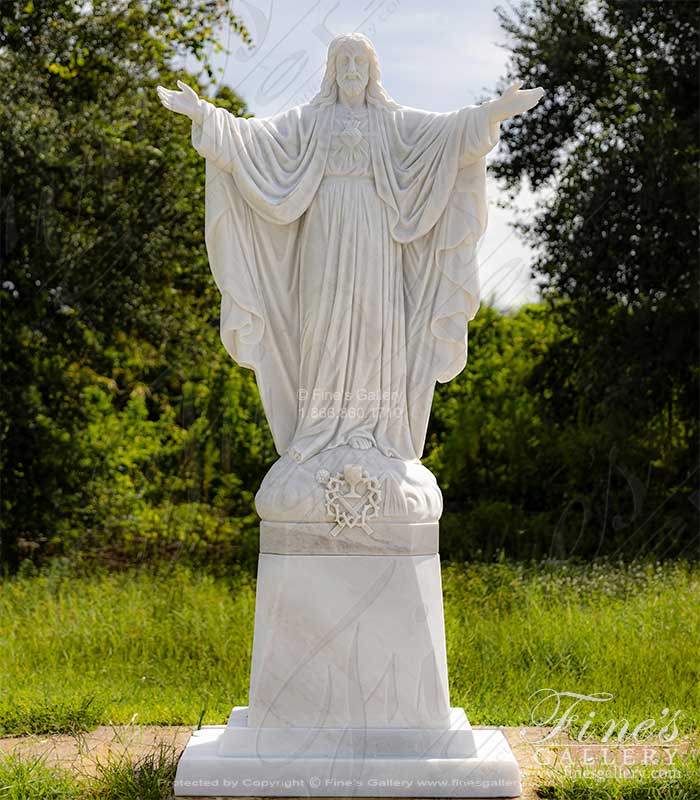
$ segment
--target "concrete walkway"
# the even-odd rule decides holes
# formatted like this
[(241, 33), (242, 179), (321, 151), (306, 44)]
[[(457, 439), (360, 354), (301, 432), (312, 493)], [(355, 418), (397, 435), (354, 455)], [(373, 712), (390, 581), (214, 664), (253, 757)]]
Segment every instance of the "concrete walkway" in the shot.
[[(175, 758), (179, 757), (191, 733), (191, 727), (125, 726), (102, 726), (92, 731), (75, 734), (21, 736), (0, 738), (0, 759), (14, 753), (24, 758), (43, 757), (47, 764), (69, 770), (77, 776), (95, 776), (99, 766), (127, 759), (133, 763), (163, 747)], [(633, 768), (633, 764), (654, 763), (661, 768), (666, 767), (676, 758), (688, 752), (690, 745), (686, 742), (665, 746), (649, 744), (622, 747), (597, 743), (580, 744), (569, 739), (560, 737), (546, 742), (541, 741), (548, 731), (543, 728), (503, 728), (521, 767), (523, 776), (523, 800), (536, 800), (535, 787), (541, 779), (554, 772), (582, 766), (588, 770), (605, 763), (621, 770)]]

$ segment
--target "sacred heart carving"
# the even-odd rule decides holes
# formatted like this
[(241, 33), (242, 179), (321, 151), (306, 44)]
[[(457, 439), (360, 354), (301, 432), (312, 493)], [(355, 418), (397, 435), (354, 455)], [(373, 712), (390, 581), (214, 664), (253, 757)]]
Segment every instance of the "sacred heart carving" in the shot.
[(328, 515), (335, 520), (336, 524), (330, 536), (337, 536), (344, 527), (352, 528), (359, 527), (371, 537), (373, 532), (367, 521), (378, 516), (381, 499), (381, 489), (380, 480), (371, 476), (361, 465), (350, 464), (345, 466), (343, 472), (332, 475), (326, 470), (319, 470), (316, 476), (318, 482), (325, 486), (325, 503)]

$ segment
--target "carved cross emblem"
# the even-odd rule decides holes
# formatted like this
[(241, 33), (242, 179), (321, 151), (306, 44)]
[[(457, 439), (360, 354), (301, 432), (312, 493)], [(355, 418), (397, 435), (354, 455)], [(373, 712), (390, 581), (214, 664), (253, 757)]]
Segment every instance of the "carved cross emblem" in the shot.
[(337, 536), (344, 527), (352, 528), (359, 527), (371, 537), (373, 532), (367, 521), (378, 516), (381, 499), (381, 491), (380, 480), (370, 476), (360, 465), (345, 465), (343, 473), (332, 475), (326, 470), (319, 470), (315, 478), (326, 487), (325, 496), (325, 503), (328, 514), (335, 520), (336, 525), (331, 532), (331, 536)]

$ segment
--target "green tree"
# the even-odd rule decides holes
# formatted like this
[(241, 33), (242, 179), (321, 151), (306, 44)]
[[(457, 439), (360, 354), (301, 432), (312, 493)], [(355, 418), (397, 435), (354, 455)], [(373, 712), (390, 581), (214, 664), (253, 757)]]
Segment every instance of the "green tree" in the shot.
[[(86, 490), (106, 468), (85, 451), (88, 426), (94, 421), (95, 385), (108, 397), (115, 414), (129, 407), (122, 436), (130, 429), (135, 386), (143, 386), (143, 414), (155, 425), (183, 403), (184, 387), (199, 364), (211, 364), (215, 344), (217, 295), (209, 274), (203, 240), (203, 164), (189, 145), (184, 122), (162, 111), (154, 90), (157, 83), (196, 78), (174, 70), (175, 60), (196, 59), (211, 78), (210, 56), (216, 51), (214, 32), (226, 25), (247, 42), (248, 33), (226, 3), (201, 0), (78, 1), (4, 2), (0, 19), (0, 146), (3, 398), (0, 420), (2, 442), (3, 506), (0, 560), (16, 565), (23, 546), (29, 551), (55, 538), (56, 528), (86, 506)], [(243, 102), (229, 91), (220, 100), (236, 113), (245, 113)]]
[[(698, 448), (698, 151), (698, 27), (700, 8), (696, 2), (529, 0), (513, 11), (498, 10), (512, 56), (504, 85), (515, 79), (546, 88), (546, 98), (530, 113), (505, 123), (501, 151), (492, 169), (513, 190), (526, 181), (541, 193), (537, 214), (520, 228), (539, 253), (533, 270), (569, 330), (541, 363), (534, 378), (553, 391), (542, 411), (552, 426), (605, 429), (604, 441), (640, 472), (647, 487), (656, 487), (658, 504), (668, 499), (686, 521), (696, 511), (688, 499), (693, 488)], [(641, 452), (632, 443), (646, 440)]]

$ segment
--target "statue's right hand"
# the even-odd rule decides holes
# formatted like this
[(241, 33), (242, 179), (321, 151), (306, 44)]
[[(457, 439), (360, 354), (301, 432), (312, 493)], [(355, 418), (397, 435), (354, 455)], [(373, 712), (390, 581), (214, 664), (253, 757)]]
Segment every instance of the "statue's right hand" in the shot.
[(181, 91), (169, 90), (162, 86), (158, 86), (156, 91), (161, 102), (164, 107), (174, 112), (188, 116), (196, 123), (201, 124), (202, 120), (202, 112), (199, 98), (196, 92), (182, 81), (178, 80), (177, 85)]

